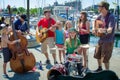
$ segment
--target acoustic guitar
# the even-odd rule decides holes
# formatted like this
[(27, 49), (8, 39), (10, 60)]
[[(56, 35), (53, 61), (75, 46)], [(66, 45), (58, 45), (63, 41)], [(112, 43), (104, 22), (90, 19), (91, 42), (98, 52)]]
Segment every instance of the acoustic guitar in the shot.
[(99, 20), (95, 20), (94, 26), (95, 30), (95, 31), (94, 35), (98, 37), (101, 37), (105, 35), (105, 33), (100, 33), (99, 30), (100, 28), (104, 28), (103, 23), (103, 21)]
[(39, 30), (39, 33), (43, 34), (42, 35), (40, 38), (37, 31), (36, 32), (36, 41), (39, 43), (45, 42), (44, 41), (48, 36), (48, 32), (49, 28), (47, 29), (48, 28), (43, 28)]

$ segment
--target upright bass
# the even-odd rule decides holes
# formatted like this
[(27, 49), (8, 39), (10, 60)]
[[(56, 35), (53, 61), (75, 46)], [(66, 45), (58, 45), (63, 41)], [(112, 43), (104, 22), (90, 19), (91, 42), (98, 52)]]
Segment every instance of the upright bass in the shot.
[(12, 26), (13, 32), (11, 32), (9, 40), (11, 41), (19, 39), (21, 40), (21, 42), (10, 45), (12, 44), (9, 44), (8, 46), (12, 53), (12, 58), (10, 60), (10, 66), (13, 71), (17, 73), (23, 73), (33, 69), (33, 67), (34, 67), (36, 62), (35, 58), (33, 54), (27, 50), (27, 45), (28, 43), (26, 38), (21, 34), (15, 31), (15, 27), (13, 23), (12, 22)]
[(10, 41), (16, 40), (19, 39), (22, 41), (20, 43), (12, 44), (13, 45), (8, 45), (10, 50), (11, 50), (12, 54), (12, 58), (10, 60), (10, 66), (13, 71), (17, 73), (22, 73), (26, 72), (30, 70), (32, 70), (32, 69), (35, 65), (36, 60), (35, 59), (34, 55), (27, 50), (27, 44), (28, 44), (27, 40), (24, 36), (19, 33), (16, 32), (14, 26), (15, 25), (12, 26), (13, 30), (12, 34), (10, 34), (10, 39), (9, 37)]

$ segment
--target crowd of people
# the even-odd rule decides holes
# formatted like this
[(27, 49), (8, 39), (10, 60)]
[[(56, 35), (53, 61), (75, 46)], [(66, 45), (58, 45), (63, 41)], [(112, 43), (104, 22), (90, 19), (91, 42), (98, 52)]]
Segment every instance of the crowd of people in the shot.
[[(44, 18), (40, 19), (40, 21), (38, 21), (36, 31), (38, 35), (38, 37), (42, 38), (44, 34), (47, 34), (45, 39), (39, 42), (40, 44), (41, 42), (41, 47), (40, 47), (43, 54), (45, 55), (46, 59), (46, 64), (51, 64), (51, 58), (48, 56), (51, 55), (47, 52), (47, 48), (53, 48), (56, 46), (57, 46), (59, 54), (58, 57), (59, 55), (59, 61), (57, 61), (58, 59), (56, 59), (56, 50), (54, 49), (50, 49), (50, 54), (51, 52), (54, 62), (54, 64), (59, 64), (57, 63), (63, 64), (65, 63), (65, 59), (67, 55), (75, 53), (83, 56), (83, 61), (82, 66), (83, 68), (87, 68), (87, 52), (88, 48), (82, 47), (81, 46), (88, 44), (89, 46), (90, 36), (90, 23), (88, 19), (87, 18), (87, 12), (81, 11), (80, 13), (80, 17), (77, 24), (77, 28), (75, 30), (75, 28), (71, 21), (66, 21), (64, 27), (61, 21), (56, 21), (52, 18), (51, 17), (51, 11), (49, 10), (45, 10), (44, 13)], [(105, 65), (105, 69), (109, 70), (109, 61), (112, 55), (112, 53), (114, 42), (115, 34), (114, 36), (115, 22), (115, 18), (113, 14), (109, 12), (109, 3), (103, 1), (98, 4), (98, 10), (100, 14), (99, 15), (95, 21), (94, 23), (97, 24), (99, 24), (99, 28), (96, 28), (96, 26), (93, 26), (92, 33), (96, 35), (96, 33), (103, 34), (105, 35), (101, 36), (95, 49), (94, 59), (95, 58), (96, 58), (98, 62), (98, 69), (94, 71), (97, 71), (95, 72), (101, 71), (103, 70), (102, 65), (102, 61)], [(6, 75), (7, 75), (6, 70), (6, 64), (9, 60), (10, 58), (11, 57), (7, 55), (10, 54), (7, 44), (13, 44), (17, 42), (20, 42), (20, 40), (16, 40), (12, 42), (10, 41), (9, 40), (7, 34), (8, 33), (6, 25), (3, 26), (4, 20), (3, 22), (4, 18), (0, 24), (2, 28), (1, 35), (1, 46), (3, 50), (4, 63), (3, 66), (4, 71), (2, 72)], [(13, 22), (15, 26), (16, 31), (29, 33), (29, 29), (28, 29), (26, 21), (26, 16), (24, 15), (20, 15), (20, 18), (14, 21)], [(103, 23), (97, 23), (97, 20), (99, 20)], [(41, 32), (44, 28), (45, 29), (45, 33)], [(68, 65), (67, 63), (66, 66)]]

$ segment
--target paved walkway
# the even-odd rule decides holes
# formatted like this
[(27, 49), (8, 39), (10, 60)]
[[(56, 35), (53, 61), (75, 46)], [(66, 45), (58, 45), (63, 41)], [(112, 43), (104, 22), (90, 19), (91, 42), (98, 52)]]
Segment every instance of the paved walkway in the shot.
[[(3, 71), (2, 70), (3, 58), (0, 58), (0, 64), (1, 62), (0, 67), (0, 80), (47, 80), (47, 73), (49, 69), (48, 70), (44, 64), (43, 66), (43, 70), (36, 69), (36, 71), (34, 72), (28, 72), (24, 74), (19, 74), (12, 72), (8, 72), (9, 78), (3, 78), (2, 73)], [(113, 55), (110, 62), (110, 69), (114, 71), (119, 77), (120, 79), (120, 48), (114, 48)], [(97, 64), (96, 59), (93, 58), (94, 51), (94, 47), (90, 47), (88, 57), (88, 62), (89, 60), (88, 64), (89, 62), (88, 66), (91, 70), (95, 70), (97, 68)], [(42, 53), (41, 55), (40, 48), (41, 47), (37, 47), (35, 48), (29, 48), (29, 51), (33, 53), (36, 59), (37, 64), (39, 61), (42, 61), (43, 64), (45, 61), (45, 57)], [(9, 63), (7, 69), (8, 70), (10, 70)], [(53, 59), (51, 58), (51, 59), (52, 65), (53, 63)], [(50, 57), (53, 57), (51, 55), (50, 55)]]

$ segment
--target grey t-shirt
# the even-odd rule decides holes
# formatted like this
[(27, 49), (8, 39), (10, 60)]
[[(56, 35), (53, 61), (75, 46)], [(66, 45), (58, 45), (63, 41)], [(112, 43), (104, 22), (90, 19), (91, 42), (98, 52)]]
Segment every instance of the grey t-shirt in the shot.
[(104, 35), (105, 36), (100, 37), (99, 42), (113, 42), (115, 38), (115, 36), (114, 31), (116, 22), (115, 19), (114, 15), (111, 13), (109, 13), (104, 17), (100, 14), (97, 18), (96, 20), (102, 20), (103, 22), (103, 19), (106, 25), (105, 26), (106, 30), (108, 27), (112, 27), (113, 29), (112, 28), (112, 33)]

